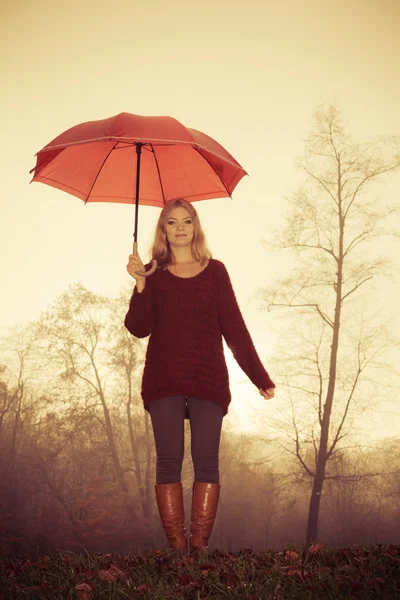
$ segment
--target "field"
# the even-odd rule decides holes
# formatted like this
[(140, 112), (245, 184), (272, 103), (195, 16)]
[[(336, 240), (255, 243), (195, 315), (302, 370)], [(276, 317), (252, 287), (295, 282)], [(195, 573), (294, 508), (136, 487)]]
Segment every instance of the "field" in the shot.
[(60, 552), (31, 559), (3, 558), (0, 565), (0, 600), (23, 599), (73, 600), (138, 599), (158, 600), (175, 598), (199, 600), (230, 599), (252, 600), (351, 599), (389, 600), (400, 598), (400, 546), (386, 545), (334, 549), (315, 544), (307, 550), (303, 547), (293, 546), (280, 550), (268, 550), (257, 552), (247, 549), (225, 554), (217, 550), (201, 555), (179, 555), (173, 552), (153, 549), (141, 553), (92, 555), (84, 551), (80, 553)]

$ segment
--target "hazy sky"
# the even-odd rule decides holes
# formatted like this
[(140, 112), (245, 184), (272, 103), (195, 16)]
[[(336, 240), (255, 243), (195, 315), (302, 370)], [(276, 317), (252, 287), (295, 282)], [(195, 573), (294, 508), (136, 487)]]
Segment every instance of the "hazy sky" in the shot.
[[(236, 188), (233, 199), (210, 200), (196, 203), (214, 257), (224, 261), (229, 271), (249, 329), (266, 367), (274, 346), (274, 313), (260, 312), (253, 296), (257, 288), (268, 286), (280, 269), (280, 257), (260, 244), (281, 224), (286, 208), (285, 197), (295, 191), (301, 179), (292, 162), (303, 149), (302, 137), (310, 130), (312, 113), (318, 103), (337, 99), (350, 132), (361, 141), (379, 135), (400, 135), (400, 2), (396, 0), (292, 0), (204, 1), (198, 4), (182, 0), (139, 2), (128, 0), (107, 2), (8, 1), (0, 4), (1, 109), (1, 163), (0, 244), (1, 260), (0, 335), (11, 325), (35, 319), (71, 282), (79, 280), (91, 290), (112, 295), (129, 279), (125, 268), (132, 241), (134, 208), (125, 205), (89, 204), (42, 184), (30, 184), (29, 170), (35, 165), (34, 154), (62, 131), (80, 122), (108, 117), (123, 111), (146, 115), (168, 115), (217, 139), (250, 173)], [(145, 259), (159, 211), (151, 207), (141, 207), (139, 223), (139, 251)], [(262, 401), (251, 382), (234, 386), (234, 406), (254, 405), (266, 414), (274, 408)], [(395, 280), (384, 288), (383, 298), (394, 297), (400, 286)], [(386, 193), (398, 197), (399, 178), (387, 186)], [(245, 382), (245, 376), (235, 367), (235, 378)]]

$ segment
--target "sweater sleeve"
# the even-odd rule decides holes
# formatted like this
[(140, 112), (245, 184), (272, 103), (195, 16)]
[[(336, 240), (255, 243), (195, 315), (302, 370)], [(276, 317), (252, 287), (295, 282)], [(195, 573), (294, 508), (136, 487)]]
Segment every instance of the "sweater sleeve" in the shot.
[(131, 334), (138, 338), (143, 338), (149, 336), (153, 330), (155, 322), (155, 307), (152, 287), (149, 281), (150, 277), (146, 281), (145, 287), (140, 294), (137, 290), (137, 286), (135, 286), (130, 302), (129, 308), (124, 321), (125, 326)]
[(253, 343), (237, 302), (230, 278), (225, 266), (221, 263), (220, 281), (218, 291), (218, 310), (219, 318), (222, 334), (235, 359), (243, 371), (257, 388), (267, 389), (275, 386), (261, 362)]

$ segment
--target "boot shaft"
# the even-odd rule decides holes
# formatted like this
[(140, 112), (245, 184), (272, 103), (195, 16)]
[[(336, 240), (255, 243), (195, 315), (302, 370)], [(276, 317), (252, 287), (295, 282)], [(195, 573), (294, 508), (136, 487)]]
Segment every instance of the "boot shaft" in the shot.
[(167, 484), (155, 484), (155, 493), (159, 512), (163, 527), (167, 537), (170, 548), (186, 551), (187, 547), (186, 531), (184, 523), (185, 518), (184, 513), (183, 495), (182, 482)]
[(209, 538), (211, 534), (216, 516), (219, 501), (220, 489), (220, 485), (213, 483), (195, 482), (193, 488), (191, 519), (191, 531), (190, 544), (191, 550), (206, 550)]

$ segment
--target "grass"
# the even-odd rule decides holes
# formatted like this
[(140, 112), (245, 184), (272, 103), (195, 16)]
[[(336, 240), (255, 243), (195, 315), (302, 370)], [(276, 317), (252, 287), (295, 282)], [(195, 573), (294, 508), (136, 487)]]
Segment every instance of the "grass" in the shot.
[(0, 563), (0, 600), (25, 599), (71, 600), (124, 599), (157, 600), (177, 598), (195, 600), (233, 599), (270, 600), (319, 600), (356, 599), (385, 600), (400, 599), (400, 546), (384, 545), (335, 549), (316, 544), (306, 552), (304, 547), (256, 552), (249, 549), (223, 553), (216, 550), (203, 555), (179, 555), (171, 551), (150, 550), (143, 553), (92, 555), (85, 551), (79, 554), (60, 552), (31, 559), (3, 558)]

